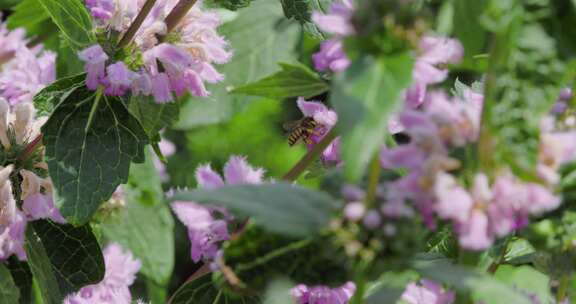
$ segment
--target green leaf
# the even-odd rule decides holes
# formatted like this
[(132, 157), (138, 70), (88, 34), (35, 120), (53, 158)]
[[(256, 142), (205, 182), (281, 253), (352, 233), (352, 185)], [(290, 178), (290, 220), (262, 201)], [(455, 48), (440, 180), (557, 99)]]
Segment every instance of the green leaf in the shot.
[(0, 302), (7, 304), (18, 304), (19, 302), (20, 294), (19, 290), (14, 281), (10, 272), (4, 265), (0, 263)]
[(336, 75), (332, 87), (331, 102), (338, 114), (339, 120), (337, 127), (342, 135), (342, 155), (345, 166), (345, 174), (349, 179), (358, 180), (365, 170), (368, 164), (383, 143), (387, 131), (388, 119), (401, 103), (402, 92), (410, 85), (412, 72), (413, 58), (407, 52), (402, 54), (375, 59), (369, 58), (354, 62), (349, 69), (343, 73)]
[(0, 9), (9, 9), (14, 6), (21, 2), (21, 0), (0, 0)]
[(318, 10), (322, 11), (322, 8), (327, 6), (332, 1), (320, 0), (280, 0), (285, 14), (286, 18), (290, 19), (292, 18), (297, 21), (301, 23), (305, 31), (315, 38), (320, 39), (324, 39), (324, 35), (322, 33), (314, 23), (311, 19), (313, 11)]
[(130, 162), (144, 162), (144, 146), (148, 143), (148, 139), (138, 120), (131, 115), (119, 99), (101, 96), (82, 87), (75, 90), (58, 105), (42, 129), (49, 172), (55, 189), (55, 202), (60, 211), (70, 224), (79, 225), (88, 222), (101, 204), (110, 198), (117, 186), (128, 181)]
[(98, 243), (89, 225), (74, 227), (70, 225), (60, 225), (44, 220), (29, 222), (26, 232), (25, 248), (30, 268), (39, 286), (45, 304), (60, 304), (65, 296), (78, 291), (82, 287), (100, 282), (104, 277), (104, 259)]
[(66, 39), (71, 43), (69, 44), (77, 49), (81, 49), (95, 42), (95, 37), (92, 28), (92, 19), (83, 3), (79, 0), (38, 0), (52, 19)]
[(208, 273), (196, 278), (196, 279), (187, 282), (178, 289), (172, 297), (171, 301), (168, 301), (172, 304), (235, 304), (260, 303), (257, 299), (252, 298), (252, 299), (247, 298), (233, 297), (228, 292), (218, 288), (213, 280), (212, 276)]
[(288, 280), (284, 279), (280, 279), (278, 280), (274, 280), (269, 286), (264, 296), (263, 304), (293, 304), (294, 300), (292, 297), (290, 292), (294, 285), (293, 283)]
[(450, 260), (437, 256), (428, 255), (416, 260), (413, 264), (414, 269), (424, 277), (446, 284), (454, 288), (458, 291), (467, 292), (471, 294), (475, 302), (528, 304), (533, 303), (528, 297), (493, 277), (487, 274), (461, 266), (452, 264)]
[(147, 153), (147, 161), (143, 164), (132, 165), (128, 184), (123, 187), (126, 204), (126, 208), (101, 225), (103, 235), (108, 239), (115, 241), (132, 252), (142, 263), (141, 273), (159, 285), (166, 285), (171, 276), (174, 265), (174, 222), (168, 206), (164, 200), (163, 191), (160, 180), (151, 158), (153, 153)]
[(32, 283), (33, 279), (32, 274), (28, 265), (26, 261), (19, 261), (15, 256), (11, 256), (5, 265), (7, 266), (11, 273), (15, 284), (19, 290), (20, 296), (20, 303), (23, 304), (31, 303), (32, 289)]
[(24, 27), (30, 34), (30, 29), (49, 19), (50, 18), (39, 2), (39, 0), (24, 0), (14, 7), (14, 11), (7, 20), (8, 28), (13, 29), (20, 27)]
[(295, 64), (279, 63), (282, 69), (281, 71), (253, 83), (241, 86), (233, 90), (232, 93), (238, 93), (275, 99), (281, 99), (291, 97), (303, 97), (308, 98), (316, 96), (328, 91), (329, 87), (327, 82), (322, 79), (318, 74), (306, 66), (299, 63)]
[(296, 60), (295, 48), (300, 36), (299, 25), (286, 23), (280, 5), (277, 1), (265, 0), (253, 2), (248, 8), (238, 11), (237, 18), (230, 22), (223, 24), (219, 29), (219, 33), (225, 37), (234, 51), (231, 61), (216, 68), (227, 77), (222, 83), (207, 87), (211, 92), (210, 98), (190, 98), (183, 106), (177, 128), (182, 129), (189, 129), (204, 125), (217, 123), (229, 120), (236, 113), (243, 109), (245, 104), (254, 98), (239, 95), (229, 94), (228, 87), (238, 87), (274, 73), (277, 69), (277, 62), (290, 62)]
[(204, 2), (206, 6), (213, 7), (221, 7), (234, 11), (239, 9), (244, 8), (249, 6), (253, 0), (209, 0)]
[(452, 2), (454, 6), (453, 23), (453, 28), (456, 38), (463, 44), (465, 51), (464, 53), (466, 61), (470, 61), (476, 55), (483, 53), (486, 42), (487, 32), (480, 26), (480, 17), (485, 5), (485, 0), (457, 0)]
[(509, 167), (520, 179), (534, 181), (540, 179), (535, 175), (540, 141), (541, 118), (546, 115), (557, 98), (561, 86), (574, 78), (566, 72), (571, 72), (567, 65), (558, 60), (553, 40), (547, 36), (546, 31), (537, 25), (524, 26), (525, 11), (518, 1), (491, 1), (491, 19), (485, 18), (485, 26), (494, 32), (494, 40), (488, 63), (488, 72), (485, 77), (483, 120), (479, 149), (481, 169), (486, 172), (493, 172), (501, 167)]
[(251, 217), (256, 224), (271, 232), (298, 237), (308, 237), (317, 233), (328, 224), (330, 213), (335, 209), (334, 199), (324, 193), (311, 190), (295, 185), (284, 183), (276, 183), (274, 184), (230, 186), (224, 186), (214, 190), (202, 189), (179, 192), (175, 194), (172, 200), (191, 201), (206, 204), (213, 204), (225, 207), (238, 214)]
[(152, 97), (133, 97), (129, 104), (129, 110), (132, 115), (137, 118), (148, 135), (149, 138), (155, 141), (160, 141), (159, 133), (163, 128), (172, 126), (178, 119), (180, 111), (180, 103), (175, 102), (160, 104), (155, 102)]
[[(78, 89), (84, 86), (85, 74), (81, 74), (59, 79), (43, 89), (34, 96), (33, 102), (39, 116), (46, 116), (51, 114), (59, 103), (69, 97)], [(79, 89), (78, 94), (84, 94), (84, 91)]]
[(524, 266), (516, 267), (508, 265), (500, 265), (495, 275), (495, 277), (506, 283), (511, 287), (527, 294), (534, 295), (540, 303), (554, 303), (553, 298), (550, 292), (550, 278), (542, 273), (529, 266)]

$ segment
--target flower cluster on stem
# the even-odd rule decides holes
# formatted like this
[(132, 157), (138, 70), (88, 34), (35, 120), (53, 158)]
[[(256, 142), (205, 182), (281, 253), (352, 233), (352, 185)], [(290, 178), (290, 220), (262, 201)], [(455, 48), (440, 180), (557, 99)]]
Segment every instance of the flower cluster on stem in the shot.
[[(215, 69), (214, 64), (222, 64), (229, 61), (232, 54), (227, 48), (227, 41), (216, 32), (220, 22), (219, 17), (214, 13), (202, 10), (199, 3), (193, 6), (195, 1), (182, 0), (177, 3), (173, 0), (145, 1), (93, 0), (86, 3), (100, 31), (105, 34), (113, 32), (120, 33), (123, 37), (119, 43), (120, 49), (107, 49), (99, 44), (93, 45), (79, 53), (80, 59), (84, 61), (87, 74), (86, 86), (95, 91), (99, 86), (103, 86), (107, 95), (122, 96), (130, 92), (133, 95), (153, 96), (156, 102), (161, 103), (172, 101), (174, 97), (189, 93), (195, 96), (204, 97), (210, 95), (204, 83), (218, 83), (225, 77)], [(120, 56), (125, 51), (131, 56)], [(180, 2), (186, 2), (185, 8)]]

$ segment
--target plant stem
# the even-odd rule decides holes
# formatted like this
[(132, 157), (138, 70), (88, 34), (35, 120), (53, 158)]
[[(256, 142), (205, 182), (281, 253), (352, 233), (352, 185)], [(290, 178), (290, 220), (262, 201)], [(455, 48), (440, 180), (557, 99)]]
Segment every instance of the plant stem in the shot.
[(131, 43), (134, 37), (141, 26), (151, 11), (155, 4), (157, 0), (147, 0), (143, 6), (139, 13), (123, 36), (118, 44), (118, 48), (122, 48), (126, 46)]
[(165, 19), (165, 23), (167, 28), (167, 32), (165, 36), (161, 36), (159, 40), (162, 41), (167, 34), (171, 32), (180, 22), (184, 18), (188, 12), (194, 5), (198, 0), (180, 0), (177, 5), (176, 5)]
[(498, 267), (504, 262), (506, 255), (508, 252), (508, 247), (512, 238), (508, 237), (503, 245), (500, 255), (492, 262), (487, 271), (488, 273), (493, 274), (497, 271)]
[(337, 135), (334, 129), (332, 129), (319, 143), (314, 146), (312, 150), (307, 153), (283, 178), (283, 180), (288, 181), (295, 181), (305, 170), (314, 160), (318, 158), (321, 154), (328, 146), (337, 136)]
[(18, 158), (16, 162), (20, 164), (24, 162), (40, 147), (42, 143), (43, 135), (39, 134), (37, 137), (28, 144)]
[(559, 303), (566, 298), (567, 288), (568, 290), (569, 280), (570, 278), (568, 274), (563, 274), (561, 278), (560, 279), (560, 284), (557, 291), (556, 298), (557, 303)]
[(367, 192), (365, 199), (365, 205), (367, 209), (371, 208), (375, 200), (379, 179), (380, 178), (381, 168), (379, 160), (378, 153), (376, 153), (373, 158), (370, 165), (370, 169), (368, 185)]
[(92, 124), (94, 119), (94, 115), (95, 115), (100, 103), (100, 101), (102, 98), (103, 93), (104, 89), (101, 85), (96, 92), (95, 100), (92, 106), (91, 110), (89, 114), (88, 121), (85, 127), (85, 132), (88, 132)]

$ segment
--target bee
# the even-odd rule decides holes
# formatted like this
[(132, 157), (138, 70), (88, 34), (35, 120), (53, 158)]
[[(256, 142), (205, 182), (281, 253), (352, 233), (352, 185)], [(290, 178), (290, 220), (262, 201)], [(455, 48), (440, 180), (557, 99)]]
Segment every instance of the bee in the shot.
[(284, 128), (289, 132), (288, 139), (288, 143), (291, 147), (302, 140), (307, 144), (312, 144), (311, 136), (316, 134), (315, 128), (319, 125), (312, 117), (304, 117), (302, 119), (284, 124)]

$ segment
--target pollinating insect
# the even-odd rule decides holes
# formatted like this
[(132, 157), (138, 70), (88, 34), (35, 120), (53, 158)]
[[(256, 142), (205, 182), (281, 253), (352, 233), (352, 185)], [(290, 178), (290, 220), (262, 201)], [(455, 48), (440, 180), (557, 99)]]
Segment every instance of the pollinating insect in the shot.
[(318, 124), (312, 117), (304, 117), (302, 119), (284, 124), (284, 128), (289, 132), (288, 139), (288, 145), (292, 146), (301, 141), (305, 142), (307, 144), (313, 144), (311, 136), (317, 134), (315, 130)]

